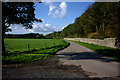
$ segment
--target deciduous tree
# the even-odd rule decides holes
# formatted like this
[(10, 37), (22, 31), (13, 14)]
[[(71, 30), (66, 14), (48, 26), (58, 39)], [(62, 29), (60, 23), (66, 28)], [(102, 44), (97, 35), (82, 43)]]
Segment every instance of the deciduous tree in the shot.
[(35, 18), (35, 12), (34, 14), (35, 9), (34, 2), (2, 2), (2, 41), (3, 45), (2, 47), (3, 53), (5, 53), (4, 44), (4, 36), (5, 32), (12, 31), (9, 27), (10, 27), (10, 24), (22, 24), (26, 29), (30, 28), (31, 30), (34, 21), (41, 22), (43, 21), (40, 19)]

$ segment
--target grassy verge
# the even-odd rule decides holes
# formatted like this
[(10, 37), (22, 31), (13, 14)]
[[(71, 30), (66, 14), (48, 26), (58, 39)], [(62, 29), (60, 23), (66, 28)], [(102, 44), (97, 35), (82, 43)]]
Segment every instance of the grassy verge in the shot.
[(96, 51), (97, 52), (101, 54), (106, 56), (111, 57), (115, 60), (118, 60), (119, 62), (120, 58), (120, 49), (112, 48), (98, 45), (87, 43), (80, 42), (76, 41), (68, 40), (74, 42), (86, 47)]
[(2, 58), (3, 64), (16, 64), (28, 62), (33, 61), (44, 59), (50, 56), (48, 55), (50, 54), (43, 55), (45, 54), (16, 54), (18, 55), (7, 56), (3, 56)]
[(16, 64), (28, 62), (32, 61), (41, 60), (52, 56), (58, 51), (68, 46), (70, 44), (64, 41), (64, 44), (52, 47), (44, 49), (37, 49), (39, 50), (35, 49), (30, 51), (24, 52), (18, 52), (10, 53), (6, 55), (2, 56), (2, 63), (5, 64)]

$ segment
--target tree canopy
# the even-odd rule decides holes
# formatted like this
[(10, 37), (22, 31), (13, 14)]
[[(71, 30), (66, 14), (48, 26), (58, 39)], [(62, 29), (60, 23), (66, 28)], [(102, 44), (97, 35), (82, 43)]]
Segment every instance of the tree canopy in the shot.
[(2, 14), (2, 22), (3, 34), (8, 31), (11, 31), (10, 27), (9, 29), (11, 23), (12, 24), (23, 24), (21, 25), (25, 26), (26, 29), (31, 28), (32, 28), (32, 25), (34, 21), (41, 22), (42, 22), (41, 19), (39, 19), (35, 18), (35, 12), (34, 14), (35, 9), (34, 2), (2, 2), (2, 11), (3, 9)]

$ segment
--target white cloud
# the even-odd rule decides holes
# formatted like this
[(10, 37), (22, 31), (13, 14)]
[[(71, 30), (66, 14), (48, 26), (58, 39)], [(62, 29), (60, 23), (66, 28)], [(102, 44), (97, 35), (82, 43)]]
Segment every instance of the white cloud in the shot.
[(49, 7), (49, 11), (53, 11), (56, 7), (57, 6), (51, 5)]
[(60, 5), (61, 11), (61, 15), (59, 16), (63, 17), (66, 13), (67, 9), (67, 4), (64, 2), (63, 1)]
[(13, 30), (20, 29), (24, 29), (24, 26), (23, 28), (21, 24), (12, 24), (12, 26), (11, 24), (9, 28)]
[(52, 24), (45, 24), (46, 26), (50, 26)]
[(33, 27), (32, 29), (25, 29), (25, 27), (24, 27), (20, 24), (21, 25), (15, 24), (10, 26), (10, 27), (12, 30), (12, 32), (6, 32), (9, 33), (13, 33), (18, 34), (21, 33), (19, 34), (24, 33), (37, 32), (39, 33), (40, 31), (40, 33), (45, 32), (43, 33), (48, 32), (52, 32), (60, 30), (54, 26), (51, 26), (51, 24), (43, 24), (39, 23), (35, 23), (34, 22)]
[(66, 27), (62, 27), (62, 31), (64, 28)]
[(29, 32), (35, 32), (31, 29), (29, 29)]
[(58, 18), (59, 17), (60, 18), (65, 16), (67, 12), (67, 4), (64, 2), (60, 2), (62, 3), (58, 6), (55, 6), (55, 4), (51, 2), (46, 4), (50, 5), (49, 6), (49, 11), (48, 15), (53, 17), (57, 17)]
[(56, 27), (52, 27), (51, 24), (47, 24), (35, 23), (33, 26), (32, 30), (34, 31), (32, 32), (52, 32), (57, 31), (57, 28)]

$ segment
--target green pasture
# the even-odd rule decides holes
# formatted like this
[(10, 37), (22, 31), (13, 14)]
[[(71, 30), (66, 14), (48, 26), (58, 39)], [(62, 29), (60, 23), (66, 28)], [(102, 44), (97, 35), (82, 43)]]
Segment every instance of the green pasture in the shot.
[[(68, 46), (70, 44), (65, 41), (60, 39), (5, 39), (5, 45), (8, 52), (4, 55), (2, 57), (3, 64), (17, 64), (27, 62), (33, 61), (40, 60), (47, 58), (54, 55), (56, 52)], [(28, 46), (29, 43), (29, 48)]]
[(64, 43), (64, 41), (59, 39), (6, 39), (4, 40), (5, 42), (5, 46), (7, 50), (11, 52), (18, 51), (24, 51), (28, 50), (37, 49), (46, 48), (56, 46), (65, 44)]

